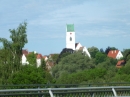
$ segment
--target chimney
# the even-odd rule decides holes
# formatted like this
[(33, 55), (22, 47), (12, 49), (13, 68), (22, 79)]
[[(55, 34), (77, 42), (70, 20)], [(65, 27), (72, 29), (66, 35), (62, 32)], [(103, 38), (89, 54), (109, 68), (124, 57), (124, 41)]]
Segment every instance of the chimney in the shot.
[(115, 52), (116, 54), (116, 49)]
[(112, 53), (113, 55), (113, 50)]

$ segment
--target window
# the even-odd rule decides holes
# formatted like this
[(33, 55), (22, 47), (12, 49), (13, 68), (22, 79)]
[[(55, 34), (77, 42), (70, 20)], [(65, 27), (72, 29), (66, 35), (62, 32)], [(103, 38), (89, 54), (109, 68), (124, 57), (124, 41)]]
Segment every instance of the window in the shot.
[(70, 41), (72, 41), (72, 37), (70, 37)]

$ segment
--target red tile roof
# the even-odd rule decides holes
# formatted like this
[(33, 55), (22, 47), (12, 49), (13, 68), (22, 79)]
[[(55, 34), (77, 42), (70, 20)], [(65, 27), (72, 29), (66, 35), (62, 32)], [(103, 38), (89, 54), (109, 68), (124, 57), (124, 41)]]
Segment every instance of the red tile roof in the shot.
[(117, 54), (118, 54), (119, 50), (110, 50), (107, 56), (112, 58), (116, 58)]
[(28, 50), (22, 50), (22, 55), (23, 53), (26, 57), (29, 53)]
[(116, 65), (117, 68), (121, 68), (123, 64), (124, 65), (123, 63), (126, 61), (122, 60), (119, 60)]
[(42, 55), (41, 54), (37, 54), (37, 59), (42, 59)]

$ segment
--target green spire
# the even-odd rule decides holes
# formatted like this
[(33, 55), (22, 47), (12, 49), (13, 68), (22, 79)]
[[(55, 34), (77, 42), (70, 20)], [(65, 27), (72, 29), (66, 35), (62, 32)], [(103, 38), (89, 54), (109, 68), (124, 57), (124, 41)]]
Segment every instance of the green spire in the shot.
[(67, 24), (67, 32), (74, 32), (74, 24)]

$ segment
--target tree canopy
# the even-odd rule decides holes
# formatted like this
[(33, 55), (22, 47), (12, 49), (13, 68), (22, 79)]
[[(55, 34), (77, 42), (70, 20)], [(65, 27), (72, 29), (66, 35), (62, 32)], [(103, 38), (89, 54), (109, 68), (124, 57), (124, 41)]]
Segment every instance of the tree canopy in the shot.
[[(0, 41), (3, 45), (2, 49), (0, 49), (0, 52), (4, 52), (1, 54), (0, 61), (1, 59), (1, 64), (0, 64), (3, 70), (4, 67), (5, 68), (4, 71), (0, 71), (3, 73), (1, 73), (2, 77), (2, 83), (8, 84), (7, 83), (7, 79), (10, 78), (10, 77), (13, 71), (14, 72), (15, 72), (19, 70), (21, 65), (22, 47), (23, 48), (26, 43), (28, 42), (27, 39), (27, 35), (26, 30), (27, 24), (25, 21), (24, 23), (20, 23), (20, 24), (17, 29), (11, 29), (9, 30), (11, 35), (10, 36), (10, 37), (12, 41), (10, 41), (4, 38), (0, 38)], [(6, 71), (7, 69), (7, 73)]]

